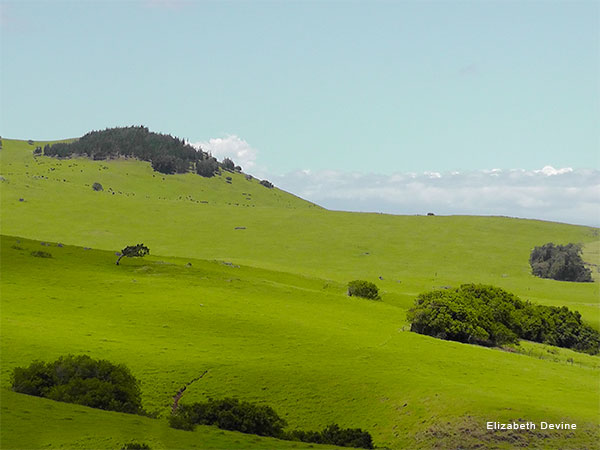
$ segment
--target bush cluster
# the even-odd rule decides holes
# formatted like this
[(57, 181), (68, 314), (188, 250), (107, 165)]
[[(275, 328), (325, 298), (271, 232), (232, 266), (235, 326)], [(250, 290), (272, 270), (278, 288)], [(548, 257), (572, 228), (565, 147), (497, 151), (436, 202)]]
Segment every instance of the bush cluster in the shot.
[[(185, 173), (194, 168), (198, 174), (209, 178), (219, 171), (220, 165), (217, 160), (202, 150), (197, 150), (182, 139), (168, 135), (151, 132), (145, 126), (133, 126), (131, 127), (121, 127), (89, 132), (78, 140), (68, 143), (47, 144), (43, 149), (44, 155), (56, 157), (69, 157), (73, 155), (81, 155), (97, 160), (101, 160), (123, 156), (136, 158), (145, 161), (150, 161), (154, 170), (163, 174)], [(234, 169), (236, 165), (228, 158), (223, 164)]]
[(171, 427), (190, 430), (197, 424), (206, 425), (217, 425), (219, 428), (264, 436), (280, 437), (286, 424), (285, 420), (279, 417), (273, 409), (268, 406), (258, 405), (252, 403), (229, 398), (218, 400), (210, 399), (206, 402), (179, 406), (176, 413), (170, 417)]
[(307, 431), (296, 430), (288, 433), (288, 439), (305, 442), (359, 448), (373, 449), (372, 437), (369, 433), (358, 428), (352, 428), (342, 429), (336, 424), (331, 424), (319, 432), (312, 431), (306, 432)]
[(46, 258), (52, 258), (52, 254), (51, 253), (39, 250), (35, 251), (33, 251), (32, 250), (31, 255), (35, 257)]
[(407, 318), (411, 324), (411, 331), (444, 339), (487, 346), (497, 346), (506, 344), (517, 343), (520, 338), (597, 355), (600, 351), (600, 333), (581, 321), (581, 314), (571, 311), (566, 307), (558, 307), (539, 305), (523, 301), (514, 295), (497, 287), (486, 285), (465, 284), (456, 289), (436, 290), (421, 294), (417, 297), (414, 307), (408, 311)]
[(210, 399), (206, 402), (200, 402), (187, 405), (180, 405), (176, 412), (170, 416), (169, 421), (171, 427), (190, 431), (197, 425), (215, 425), (222, 429), (288, 440), (353, 447), (373, 448), (372, 438), (369, 433), (360, 429), (342, 429), (336, 424), (332, 424), (320, 432), (295, 430), (287, 433), (283, 428), (288, 424), (271, 407), (231, 398), (226, 398), (219, 400)]
[(151, 450), (151, 448), (148, 444), (144, 443), (141, 443), (134, 441), (124, 444), (121, 450)]
[(27, 367), (18, 367), (13, 370), (12, 377), (12, 387), (14, 391), (30, 395), (48, 398), (53, 400), (84, 405), (100, 409), (139, 414), (143, 412), (141, 401), (141, 393), (138, 382), (124, 365), (116, 365), (105, 360), (96, 360), (86, 355), (67, 355), (49, 363), (35, 361)]
[(349, 296), (356, 296), (364, 298), (376, 300), (380, 299), (378, 287), (374, 283), (363, 280), (355, 280), (348, 283), (348, 292), (347, 290)]
[(102, 185), (98, 182), (94, 182), (92, 186), (92, 189), (95, 191), (102, 191), (104, 190)]
[(542, 246), (537, 246), (532, 250), (529, 261), (534, 275), (543, 278), (548, 278), (561, 281), (586, 282), (593, 282), (591, 270), (585, 266), (581, 256), (582, 250), (580, 245), (571, 243), (566, 245), (555, 245), (552, 243), (548, 243)]
[(270, 189), (274, 188), (274, 185), (269, 181), (265, 179), (266, 180), (261, 180), (260, 183), (261, 185)]

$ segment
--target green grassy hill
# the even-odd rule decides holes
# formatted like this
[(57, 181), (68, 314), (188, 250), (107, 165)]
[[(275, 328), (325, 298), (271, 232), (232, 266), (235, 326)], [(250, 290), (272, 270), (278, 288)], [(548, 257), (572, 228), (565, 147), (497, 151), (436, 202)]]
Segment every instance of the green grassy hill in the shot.
[[(598, 438), (600, 358), (526, 342), (521, 354), (438, 340), (408, 332), (405, 314), (418, 292), (468, 282), (492, 283), (538, 303), (576, 308), (593, 327), (599, 328), (598, 282), (579, 284), (532, 278), (527, 261), (531, 247), (549, 242), (586, 244), (586, 258), (598, 265), (598, 229), (546, 222), (487, 217), (400, 216), (331, 212), (276, 189), (268, 189), (240, 173), (208, 179), (193, 175), (159, 175), (146, 163), (131, 160), (93, 161), (82, 159), (58, 160), (32, 156), (33, 144), (4, 140), (1, 152), (2, 310), (1, 318), (2, 448), (30, 448), (36, 444), (25, 430), (42, 424), (44, 408), (54, 408), (70, 424), (63, 438), (58, 430), (38, 445), (83, 447), (77, 429), (98, 448), (114, 447), (121, 424), (134, 437), (146, 435), (156, 448), (183, 448), (195, 439), (211, 448), (258, 447), (280, 448), (294, 445), (206, 428), (191, 433), (167, 429), (165, 419), (176, 391), (207, 368), (207, 376), (186, 390), (182, 403), (228, 395), (271, 405), (295, 428), (317, 429), (333, 422), (370, 431), (377, 446), (395, 448), (465, 448), (480, 445), (510, 448), (519, 445), (562, 448), (594, 448)], [(164, 418), (150, 419), (119, 415), (28, 397), (6, 391), (12, 369), (36, 359), (53, 359), (65, 353), (85, 353), (128, 365), (142, 383), (144, 406)], [(578, 431), (502, 434), (486, 432), (485, 422), (513, 419), (577, 422)], [(373, 281), (381, 288), (383, 302), (371, 302), (345, 296), (345, 284), (356, 277)], [(151, 248), (152, 256), (140, 260), (124, 259), (119, 267), (114, 252), (139, 241)], [(54, 258), (34, 258), (32, 250), (50, 251)], [(94, 416), (94, 421), (81, 419), (81, 409)], [(92, 191), (93, 182), (102, 183), (104, 192)]]

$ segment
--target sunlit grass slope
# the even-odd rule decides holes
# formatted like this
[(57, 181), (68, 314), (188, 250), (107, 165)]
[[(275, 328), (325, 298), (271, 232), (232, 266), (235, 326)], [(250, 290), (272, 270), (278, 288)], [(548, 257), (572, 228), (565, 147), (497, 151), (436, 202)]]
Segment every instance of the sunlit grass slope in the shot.
[[(487, 420), (527, 419), (576, 422), (581, 429), (569, 434), (569, 442), (583, 448), (597, 437), (599, 358), (571, 352), (574, 364), (560, 358), (556, 361), (435, 339), (406, 331), (405, 309), (386, 302), (375, 302), (346, 297), (343, 284), (312, 277), (203, 260), (154, 257), (126, 260), (116, 267), (114, 252), (48, 245), (19, 238), (2, 238), (2, 387), (7, 388), (12, 367), (25, 365), (35, 359), (52, 360), (65, 353), (85, 353), (128, 365), (142, 383), (144, 406), (150, 411), (166, 416), (178, 389), (207, 369), (209, 374), (186, 390), (182, 402), (229, 395), (270, 405), (286, 418), (292, 428), (319, 429), (332, 422), (370, 430), (379, 446), (402, 448), (429, 447), (440, 440), (453, 447), (457, 427), (473, 427), (473, 438), (461, 436), (472, 444), (490, 437), (483, 431)], [(543, 446), (560, 447), (565, 434), (556, 437), (527, 436)], [(16, 415), (3, 411), (3, 427), (22, 427), (22, 414)], [(34, 249), (49, 252), (53, 258), (32, 257)], [(113, 427), (119, 423), (108, 416), (102, 416)], [(443, 437), (446, 424), (456, 427)], [(17, 436), (11, 445), (20, 446)]]
[[(143, 384), (145, 408), (165, 416), (178, 389), (207, 369), (210, 373), (186, 390), (183, 402), (230, 395), (271, 405), (294, 427), (315, 430), (333, 422), (370, 431), (377, 445), (395, 448), (463, 448), (480, 444), (505, 448), (521, 445), (563, 448), (595, 448), (598, 436), (599, 358), (527, 343), (520, 354), (438, 340), (408, 332), (405, 317), (418, 292), (468, 282), (492, 283), (538, 303), (570, 306), (597, 329), (600, 325), (597, 282), (580, 284), (537, 279), (530, 274), (528, 259), (532, 246), (548, 243), (586, 243), (586, 259), (598, 265), (599, 229), (538, 221), (488, 217), (395, 216), (327, 211), (277, 189), (270, 190), (238, 173), (207, 179), (192, 174), (163, 176), (152, 171), (149, 164), (131, 160), (106, 161), (34, 159), (31, 152), (37, 143), (4, 140), (0, 156), (0, 192), (2, 241), (1, 383), (6, 390), (11, 369), (38, 359), (49, 360), (66, 353), (82, 353), (127, 364)], [(508, 436), (485, 432), (485, 422), (516, 419), (578, 422), (575, 432)], [(24, 421), (35, 425), (43, 400), (31, 399), (31, 415), (2, 412), (3, 435), (12, 437), (1, 447), (28, 447), (18, 441), (19, 430), (5, 435), (4, 429), (24, 430)], [(373, 281), (382, 289), (382, 302), (363, 301), (345, 296), (345, 284), (356, 277)], [(141, 241), (151, 248), (151, 256), (140, 260), (124, 259), (119, 267), (114, 252)], [(136, 436), (148, 427), (150, 439), (160, 448), (166, 420), (157, 425), (141, 417)], [(226, 435), (220, 446), (231, 449), (231, 439), (250, 444), (251, 438)], [(31, 257), (33, 249), (51, 252), (53, 259)], [(111, 424), (110, 413), (92, 412)], [(92, 191), (94, 181), (103, 184), (104, 192)], [(214, 442), (212, 434), (199, 438)], [(104, 436), (100, 424), (96, 436)]]

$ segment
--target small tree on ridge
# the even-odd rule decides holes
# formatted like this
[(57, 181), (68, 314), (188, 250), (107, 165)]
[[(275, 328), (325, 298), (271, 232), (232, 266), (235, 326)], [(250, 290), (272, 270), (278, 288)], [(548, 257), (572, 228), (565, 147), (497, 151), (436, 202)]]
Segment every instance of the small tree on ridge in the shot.
[(124, 257), (141, 257), (146, 256), (150, 252), (148, 247), (143, 244), (138, 244), (134, 246), (128, 246), (124, 248), (121, 252), (117, 261), (116, 260), (116, 265), (119, 265), (120, 260)]

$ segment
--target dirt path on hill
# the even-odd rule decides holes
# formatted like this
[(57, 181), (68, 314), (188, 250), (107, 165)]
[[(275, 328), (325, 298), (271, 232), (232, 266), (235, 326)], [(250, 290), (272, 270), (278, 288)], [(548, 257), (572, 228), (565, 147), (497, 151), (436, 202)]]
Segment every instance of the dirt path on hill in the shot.
[(175, 413), (179, 405), (178, 406), (179, 401), (184, 393), (188, 386), (204, 377), (208, 372), (210, 370), (206, 370), (199, 376), (193, 379), (184, 385), (177, 393), (173, 398), (172, 413), (173, 414)]

